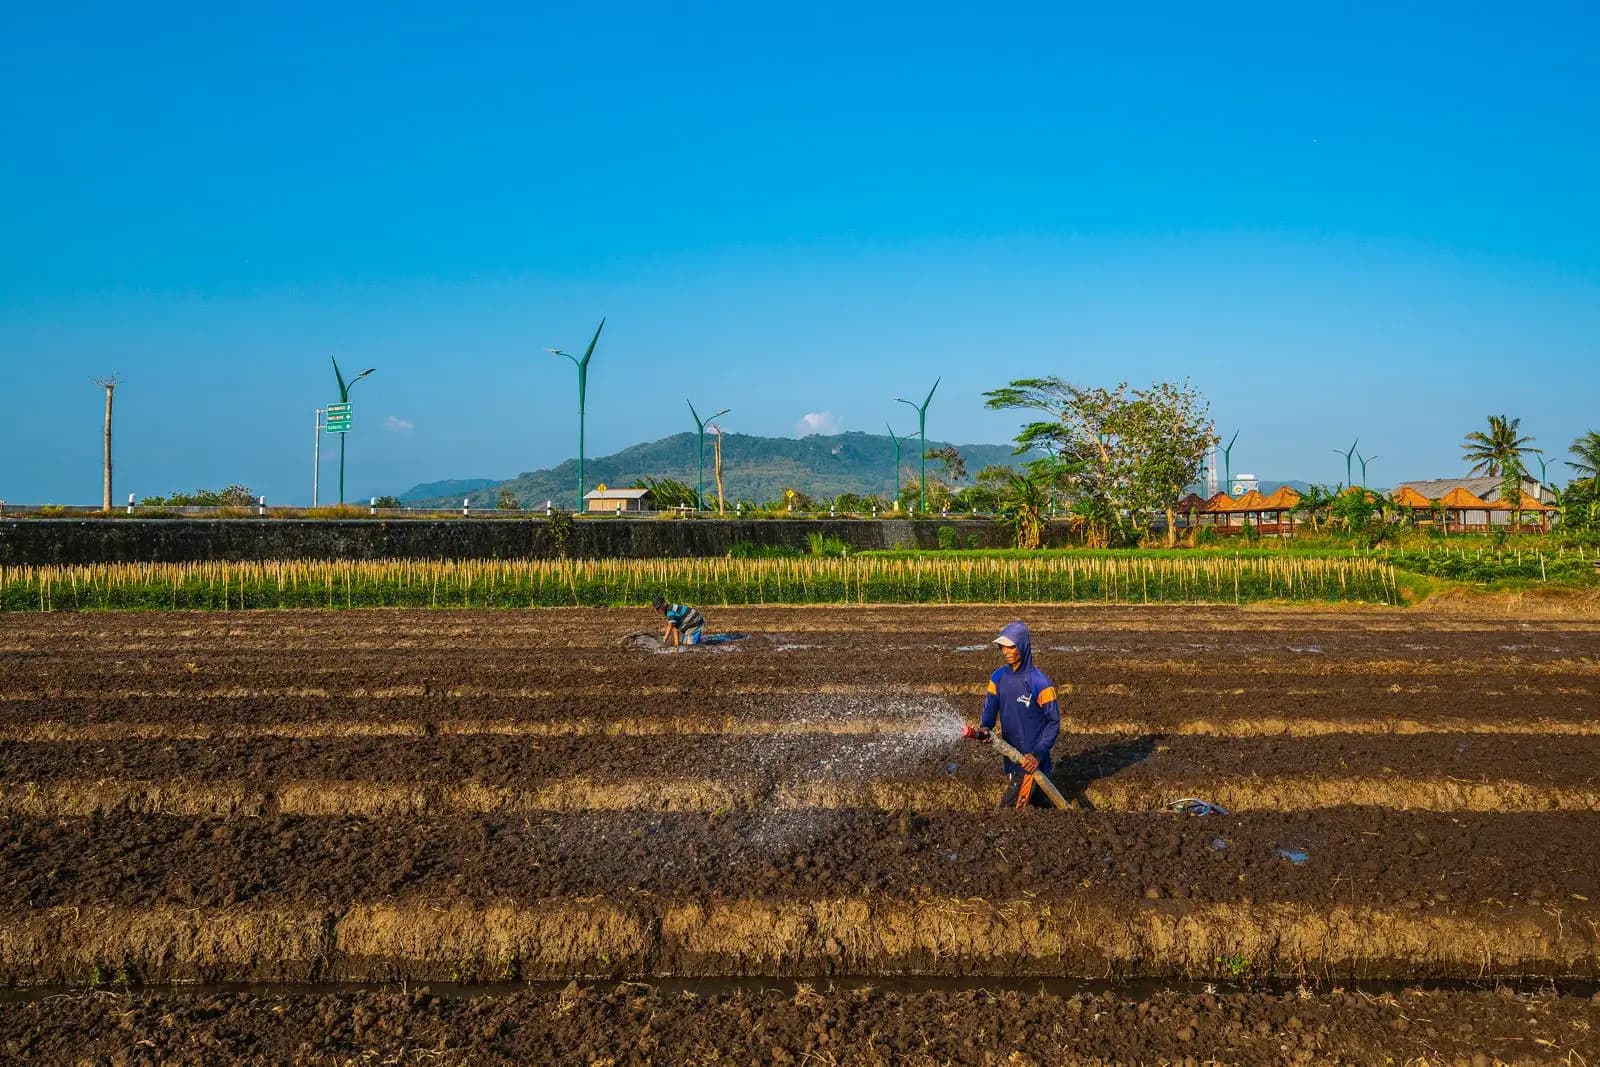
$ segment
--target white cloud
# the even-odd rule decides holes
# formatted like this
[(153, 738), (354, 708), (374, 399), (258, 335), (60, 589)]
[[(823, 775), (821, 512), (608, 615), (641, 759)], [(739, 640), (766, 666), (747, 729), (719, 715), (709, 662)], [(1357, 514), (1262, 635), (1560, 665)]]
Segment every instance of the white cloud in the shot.
[(410, 432), (413, 428), (413, 422), (391, 415), (385, 421), (385, 427), (392, 432), (401, 433), (405, 433)]
[(830, 412), (815, 412), (806, 414), (796, 423), (795, 434), (798, 438), (814, 434), (833, 435), (841, 432), (842, 424), (839, 417)]

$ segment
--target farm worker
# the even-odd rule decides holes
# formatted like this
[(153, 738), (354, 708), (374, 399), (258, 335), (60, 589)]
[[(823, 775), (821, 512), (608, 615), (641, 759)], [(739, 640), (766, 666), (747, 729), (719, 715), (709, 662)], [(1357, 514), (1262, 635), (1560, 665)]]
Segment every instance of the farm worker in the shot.
[(681, 604), (668, 604), (664, 597), (657, 595), (651, 605), (665, 616), (668, 623), (662, 640), (674, 647), (700, 645), (703, 635), (704, 617), (696, 608)]
[[(1024, 623), (1017, 621), (1006, 625), (992, 643), (1000, 647), (1005, 664), (994, 672), (989, 680), (978, 737), (985, 740), (998, 721), (1002, 737), (1023, 755), (1020, 763), (1003, 759), (1003, 768), (1008, 778), (1008, 785), (1000, 804), (1002, 808), (1013, 807), (1028, 775), (1038, 771), (1048, 776), (1053, 768), (1051, 752), (1059, 731), (1060, 719), (1056, 690), (1050, 678), (1032, 663), (1030, 632)], [(1029, 803), (1038, 806), (1050, 806), (1041, 789), (1029, 793)]]

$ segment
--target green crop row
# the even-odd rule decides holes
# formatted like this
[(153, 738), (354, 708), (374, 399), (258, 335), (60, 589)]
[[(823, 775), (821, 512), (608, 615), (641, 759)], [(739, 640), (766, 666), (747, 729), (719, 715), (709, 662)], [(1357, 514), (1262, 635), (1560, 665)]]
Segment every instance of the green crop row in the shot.
[(548, 561), (343, 561), (225, 562), (0, 568), (0, 611), (141, 609), (158, 610), (288, 608), (617, 606), (645, 604), (656, 594), (703, 605), (768, 604), (1248, 602), (1269, 599), (1395, 603), (1400, 598), (1391, 566), (1365, 559), (1236, 558), (1156, 559), (1085, 558), (896, 560), (849, 558)]

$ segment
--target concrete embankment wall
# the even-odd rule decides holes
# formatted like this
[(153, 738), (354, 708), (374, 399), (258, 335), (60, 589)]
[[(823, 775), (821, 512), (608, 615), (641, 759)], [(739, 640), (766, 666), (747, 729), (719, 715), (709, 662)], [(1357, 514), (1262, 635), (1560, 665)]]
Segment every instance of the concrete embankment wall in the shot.
[[(367, 520), (223, 519), (27, 519), (0, 520), (0, 565), (53, 565), (117, 562), (181, 562), (215, 560), (352, 559), (414, 558), (487, 559), (550, 558), (559, 555), (555, 525), (542, 518), (494, 520), (371, 519)], [(939, 547), (939, 527), (953, 527), (962, 547), (1005, 547), (1011, 532), (993, 521), (968, 519), (884, 520), (817, 519), (784, 520), (578, 519), (571, 528), (566, 555), (576, 558), (718, 557), (740, 542), (804, 549), (812, 532), (840, 539), (854, 550)], [(1064, 523), (1051, 530), (1051, 542), (1065, 541), (1066, 529)]]

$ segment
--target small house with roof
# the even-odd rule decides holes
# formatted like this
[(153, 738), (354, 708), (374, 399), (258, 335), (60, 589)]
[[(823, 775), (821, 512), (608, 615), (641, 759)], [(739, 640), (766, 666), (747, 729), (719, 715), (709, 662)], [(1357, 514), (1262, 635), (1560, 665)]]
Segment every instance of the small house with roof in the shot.
[(584, 496), (586, 513), (617, 514), (626, 514), (654, 512), (655, 504), (652, 491), (646, 488), (611, 489), (602, 484)]

